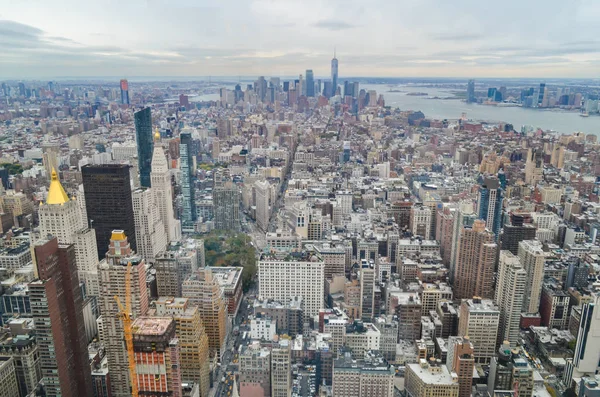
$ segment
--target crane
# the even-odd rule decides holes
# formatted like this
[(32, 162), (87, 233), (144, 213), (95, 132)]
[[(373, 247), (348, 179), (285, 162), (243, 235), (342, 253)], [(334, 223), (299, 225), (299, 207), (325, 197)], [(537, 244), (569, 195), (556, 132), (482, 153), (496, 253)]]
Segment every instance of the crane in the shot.
[(137, 378), (133, 345), (131, 298), (131, 289), (130, 280), (132, 264), (128, 261), (125, 279), (125, 308), (121, 303), (117, 295), (113, 296), (119, 308), (119, 316), (123, 322), (123, 326), (128, 358), (132, 397), (138, 397)]

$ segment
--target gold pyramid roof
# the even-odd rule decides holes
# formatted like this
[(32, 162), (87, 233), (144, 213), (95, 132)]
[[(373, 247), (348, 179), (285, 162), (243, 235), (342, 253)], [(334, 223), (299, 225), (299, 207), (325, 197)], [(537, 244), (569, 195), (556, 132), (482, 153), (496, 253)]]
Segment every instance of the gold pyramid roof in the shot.
[(51, 175), (51, 180), (46, 201), (46, 204), (57, 204), (61, 205), (69, 201), (69, 197), (62, 186), (58, 177), (56, 170), (53, 167)]

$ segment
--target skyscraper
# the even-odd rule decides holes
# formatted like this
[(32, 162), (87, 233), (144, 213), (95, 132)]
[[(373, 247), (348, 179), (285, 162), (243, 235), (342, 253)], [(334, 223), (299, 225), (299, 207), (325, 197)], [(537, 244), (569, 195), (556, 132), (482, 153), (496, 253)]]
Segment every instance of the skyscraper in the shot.
[(92, 385), (83, 314), (83, 300), (75, 263), (75, 250), (73, 245), (59, 244), (57, 238), (53, 238), (39, 241), (34, 248), (38, 279), (28, 284), (31, 307), (36, 331), (36, 338), (39, 348), (43, 381), (46, 387), (46, 395), (50, 397), (92, 396)]
[(546, 84), (544, 83), (540, 83), (539, 89), (539, 93), (537, 101), (538, 105), (542, 104), (546, 90)]
[(174, 320), (170, 317), (137, 317), (132, 325), (133, 335), (133, 342), (137, 381), (139, 396), (181, 396), (182, 392), (179, 341), (176, 335), (176, 328)]
[(467, 101), (468, 103), (472, 103), (476, 102), (475, 91), (475, 82), (474, 80), (470, 80), (468, 81), (467, 96)]
[(542, 244), (536, 240), (526, 240), (519, 243), (518, 254), (521, 264), (527, 273), (526, 293), (523, 300), (522, 311), (526, 313), (538, 313), (540, 304), (544, 273), (545, 254), (542, 248)]
[(486, 229), (484, 221), (480, 220), (476, 220), (472, 227), (464, 227), (458, 243), (458, 254), (454, 278), (454, 286), (455, 298), (462, 299), (467, 299), (477, 296), (488, 299), (493, 297), (494, 270), (497, 251), (497, 246), (494, 242), (494, 236), (490, 231)]
[(192, 151), (192, 134), (188, 131), (183, 131), (180, 135), (180, 156), (181, 178), (181, 186), (183, 198), (183, 217), (182, 215), (183, 224), (188, 228), (193, 227), (194, 221), (196, 220), (195, 195), (193, 164)]
[(230, 181), (226, 181), (222, 186), (215, 187), (213, 194), (214, 217), (215, 229), (220, 230), (224, 230), (239, 231), (241, 226), (239, 213), (240, 199), (240, 193), (236, 185)]
[(458, 256), (458, 243), (465, 226), (472, 226), (476, 218), (473, 201), (460, 201), (457, 211), (455, 213), (455, 217), (453, 226), (450, 261), (450, 277), (453, 281), (455, 271), (456, 263)]
[(310, 70), (306, 70), (306, 96), (309, 97), (314, 97), (315, 95), (315, 86), (313, 70), (309, 69)]
[(525, 240), (534, 240), (536, 237), (536, 228), (533, 224), (524, 222), (525, 216), (520, 214), (516, 214), (512, 213), (510, 217), (511, 222), (504, 225), (502, 231), (500, 239), (502, 249), (510, 251), (512, 254), (517, 255), (519, 242)]
[(161, 297), (155, 302), (156, 308), (156, 315), (161, 316), (172, 316), (176, 326), (176, 334), (179, 340), (180, 356), (181, 378), (184, 381), (192, 381), (200, 385), (200, 397), (208, 397), (210, 387), (209, 362), (209, 344), (207, 335), (200, 314), (198, 307), (192, 305), (190, 301), (186, 298)]
[(520, 316), (524, 299), (527, 274), (523, 268), (518, 257), (506, 250), (500, 251), (497, 280), (497, 284), (495, 294), (495, 301), (498, 305), (500, 310), (500, 318), (498, 336), (499, 342), (508, 341), (512, 347), (515, 347), (520, 337)]
[(478, 219), (483, 219), (487, 228), (493, 232), (496, 239), (499, 235), (499, 233), (502, 226), (502, 214), (503, 192), (497, 177), (484, 177), (480, 187), (478, 201)]
[(361, 299), (361, 317), (363, 321), (371, 322), (374, 316), (375, 306), (375, 270), (373, 265), (364, 259), (361, 266), (360, 275)]
[(600, 309), (600, 296), (596, 293), (593, 297), (593, 301), (589, 303), (584, 304), (581, 313), (581, 319), (577, 337), (577, 341), (574, 352), (574, 357), (572, 362), (567, 362), (567, 366), (565, 372), (565, 378), (569, 383), (574, 378), (579, 378), (586, 374), (592, 376), (598, 372), (600, 368), (600, 335), (598, 331), (600, 328), (600, 316), (598, 312)]
[(332, 83), (332, 87), (330, 96), (335, 96), (338, 86), (338, 60), (336, 57), (335, 50), (334, 52), (334, 57), (331, 62), (331, 69)]
[(448, 351), (447, 362), (449, 371), (456, 373), (458, 375), (459, 391), (459, 397), (470, 397), (472, 392), (472, 386), (474, 362), (474, 350), (473, 345), (467, 336), (463, 337), (450, 336), (448, 342)]
[(100, 259), (104, 257), (105, 249), (109, 244), (111, 234), (113, 230), (123, 230), (129, 239), (132, 249), (136, 250), (135, 226), (130, 178), (129, 166), (122, 164), (104, 164), (100, 165), (86, 165), (82, 167), (82, 174), (87, 216), (92, 228), (95, 229), (98, 254)]
[(464, 299), (461, 304), (460, 310), (459, 329), (459, 336), (463, 337), (468, 336), (474, 348), (474, 357), (476, 363), (488, 364), (495, 353), (500, 313), (497, 306), (490, 300), (483, 300), (479, 298)]
[(130, 103), (128, 88), (128, 82), (125, 78), (120, 80), (121, 98), (121, 103), (129, 105)]
[(98, 275), (97, 271), (98, 257), (95, 230), (89, 228), (83, 222), (78, 202), (69, 198), (59, 181), (57, 172), (53, 169), (46, 202), (39, 207), (39, 215), (40, 233), (42, 237), (55, 236), (60, 244), (75, 244), (76, 262), (79, 279), (85, 283), (88, 295), (98, 296)]
[(136, 136), (138, 159), (138, 166), (140, 178), (140, 183), (142, 187), (151, 187), (151, 180), (150, 176), (152, 159), (153, 145), (152, 122), (151, 111), (150, 107), (147, 107), (135, 113), (134, 113)]
[[(324, 262), (319, 253), (305, 251), (287, 255), (283, 253), (262, 254), (258, 266), (259, 288), (259, 295), (265, 299), (271, 299), (282, 302), (289, 302), (293, 297), (303, 296), (304, 313), (305, 317), (317, 315), (324, 306)], [(280, 277), (283, 273), (287, 277)]]
[(189, 298), (190, 303), (198, 307), (209, 341), (209, 348), (212, 356), (216, 355), (219, 360), (224, 352), (226, 332), (227, 310), (222, 290), (217, 280), (214, 276), (209, 267), (198, 269), (198, 271), (190, 276), (182, 285), (182, 293), (183, 297)]
[(159, 214), (167, 234), (168, 241), (178, 241), (181, 236), (181, 228), (180, 221), (175, 218), (173, 208), (173, 195), (171, 181), (171, 175), (163, 148), (157, 143), (160, 139), (160, 135), (157, 130), (155, 134), (155, 142), (152, 160), (151, 175), (152, 190), (155, 202), (158, 208)]
[(291, 341), (287, 339), (280, 339), (278, 346), (274, 346), (271, 351), (271, 397), (289, 397), (291, 388)]
[(525, 167), (525, 182), (529, 185), (534, 187), (539, 182), (543, 180), (543, 153), (540, 151), (532, 149), (529, 149), (527, 155)]
[(138, 253), (145, 261), (153, 261), (157, 254), (165, 250), (167, 246), (168, 241), (165, 228), (160, 217), (159, 210), (154, 199), (153, 188), (138, 188), (133, 193), (133, 202), (136, 240), (138, 249)]
[(127, 265), (130, 261), (132, 267), (129, 276), (131, 298), (132, 318), (136, 318), (145, 315), (148, 310), (148, 294), (146, 282), (146, 271), (144, 261), (133, 252), (128, 242), (128, 238), (123, 230), (114, 230), (111, 235), (106, 258), (100, 263), (99, 267), (101, 290), (98, 302), (101, 314), (101, 330), (100, 334), (106, 350), (110, 372), (111, 391), (113, 397), (131, 397), (130, 386), (129, 367), (122, 323), (119, 317), (119, 308), (114, 298), (116, 295), (124, 305), (126, 299), (125, 292), (127, 272)]
[(267, 232), (269, 223), (270, 213), (269, 209), (270, 187), (269, 183), (266, 181), (257, 181), (254, 185), (255, 189), (256, 205), (256, 221), (258, 226), (262, 231)]

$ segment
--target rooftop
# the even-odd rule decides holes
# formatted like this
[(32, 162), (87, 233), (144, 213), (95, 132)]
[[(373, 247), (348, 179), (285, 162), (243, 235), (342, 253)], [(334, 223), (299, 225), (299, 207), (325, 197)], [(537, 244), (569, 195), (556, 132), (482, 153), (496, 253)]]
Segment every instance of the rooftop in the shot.
[(447, 385), (449, 386), (457, 383), (457, 377), (455, 373), (450, 373), (446, 366), (437, 363), (432, 365), (421, 359), (420, 363), (407, 364), (407, 368), (410, 368), (425, 384), (434, 384), (438, 386)]
[(132, 329), (134, 334), (138, 335), (153, 336), (157, 336), (164, 335), (167, 331), (173, 320), (171, 317), (140, 317), (135, 319), (132, 325)]
[(61, 184), (58, 178), (58, 175), (55, 169), (53, 167), (51, 175), (51, 180), (49, 188), (47, 197), (46, 204), (55, 205), (60, 205), (64, 204), (69, 201), (69, 198)]
[(227, 287), (229, 286), (233, 287), (238, 284), (241, 277), (243, 268), (241, 267), (210, 267), (211, 271), (221, 287)]

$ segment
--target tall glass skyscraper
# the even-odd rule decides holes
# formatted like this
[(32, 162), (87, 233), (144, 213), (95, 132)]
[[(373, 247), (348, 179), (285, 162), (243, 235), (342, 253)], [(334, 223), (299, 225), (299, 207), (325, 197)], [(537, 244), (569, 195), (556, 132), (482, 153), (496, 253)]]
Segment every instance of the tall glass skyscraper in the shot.
[(139, 171), (140, 177), (140, 183), (142, 187), (151, 187), (151, 178), (150, 178), (153, 147), (152, 120), (151, 115), (151, 109), (147, 107), (134, 114), (137, 146)]
[(96, 230), (96, 240), (99, 259), (103, 258), (109, 245), (111, 235), (113, 230), (124, 230), (129, 239), (132, 249), (136, 250), (135, 225), (129, 165), (121, 164), (113, 164), (87, 165), (81, 167), (87, 216), (92, 228)]
[(502, 225), (502, 214), (503, 192), (498, 178), (494, 177), (485, 177), (480, 186), (478, 202), (478, 219), (483, 219), (486, 223), (486, 228), (492, 231), (497, 239)]
[(315, 95), (315, 90), (314, 75), (312, 70), (306, 70), (306, 96), (309, 97), (314, 97)]
[(121, 81), (120, 79), (121, 97), (121, 103), (124, 104), (128, 104), (130, 103), (128, 89), (128, 82), (126, 79), (122, 79)]
[(181, 132), (180, 137), (180, 163), (182, 176), (181, 187), (182, 185), (183, 205), (183, 214), (182, 218), (184, 226), (190, 226), (196, 219), (195, 196), (193, 181), (193, 172), (192, 143), (192, 137), (191, 132)]
[(470, 80), (468, 81), (467, 96), (467, 101), (468, 103), (472, 103), (476, 102), (475, 91), (475, 82), (474, 80)]
[(332, 89), (331, 96), (335, 96), (337, 90), (338, 84), (338, 60), (336, 57), (335, 50), (334, 52), (334, 57), (331, 62), (332, 87)]

